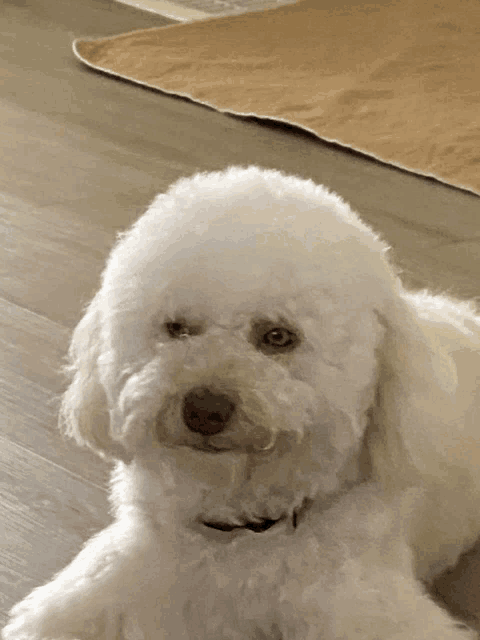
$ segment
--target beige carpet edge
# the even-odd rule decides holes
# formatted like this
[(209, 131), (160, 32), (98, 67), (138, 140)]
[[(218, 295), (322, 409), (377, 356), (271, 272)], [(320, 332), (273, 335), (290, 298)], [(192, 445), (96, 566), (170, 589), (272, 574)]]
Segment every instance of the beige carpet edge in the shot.
[[(480, 192), (468, 186), (460, 184), (453, 184), (435, 174), (414, 169), (399, 163), (385, 159), (371, 152), (335, 139), (320, 135), (318, 132), (294, 121), (268, 116), (253, 112), (242, 112), (231, 109), (222, 109), (206, 101), (201, 101), (190, 94), (178, 91), (172, 91), (162, 88), (157, 85), (138, 80), (92, 63), (81, 55), (77, 48), (77, 44), (97, 41), (97, 37), (91, 38), (75, 38), (72, 43), (72, 50), (77, 59), (86, 66), (105, 75), (125, 80), (135, 85), (143, 87), (171, 96), (180, 97), (218, 112), (233, 115), (239, 117), (254, 117), (261, 120), (283, 123), (296, 127), (313, 135), (318, 139), (345, 149), (351, 150), (376, 161), (386, 166), (390, 166), (413, 175), (431, 179), (450, 188), (467, 192), (480, 197)], [(117, 39), (118, 35), (105, 37), (101, 40)], [(173, 24), (164, 27), (168, 29), (179, 25)], [(127, 33), (134, 33), (134, 29)], [(157, 30), (156, 26), (152, 30)]]

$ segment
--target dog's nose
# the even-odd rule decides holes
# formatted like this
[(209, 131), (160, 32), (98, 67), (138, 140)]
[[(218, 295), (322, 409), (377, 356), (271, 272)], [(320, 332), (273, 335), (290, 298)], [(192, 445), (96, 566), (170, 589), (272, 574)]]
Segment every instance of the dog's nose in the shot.
[(187, 427), (192, 431), (207, 436), (215, 435), (224, 430), (236, 406), (227, 395), (212, 393), (208, 388), (200, 387), (191, 391), (185, 396), (183, 406), (183, 419)]

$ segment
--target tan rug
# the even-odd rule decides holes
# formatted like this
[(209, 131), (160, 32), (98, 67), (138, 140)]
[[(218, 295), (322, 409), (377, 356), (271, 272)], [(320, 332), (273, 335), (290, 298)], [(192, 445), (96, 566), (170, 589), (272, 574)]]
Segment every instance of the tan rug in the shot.
[(297, 124), (323, 138), (360, 151), (381, 160), (480, 194), (480, 4), (479, 0), (317, 0), (303, 0), (298, 3), (267, 11), (133, 32), (103, 39), (74, 41), (74, 52), (89, 66), (165, 92), (185, 96), (223, 111), (245, 115), (254, 115)]

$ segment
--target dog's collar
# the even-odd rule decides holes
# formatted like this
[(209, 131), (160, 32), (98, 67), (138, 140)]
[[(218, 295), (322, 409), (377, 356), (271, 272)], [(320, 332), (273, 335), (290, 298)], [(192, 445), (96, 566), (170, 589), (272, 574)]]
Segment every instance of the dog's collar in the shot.
[(293, 529), (296, 529), (301, 519), (312, 504), (312, 500), (305, 498), (299, 508), (293, 510), (292, 514), (285, 514), (276, 519), (263, 518), (253, 521), (247, 521), (243, 524), (236, 524), (214, 521), (202, 521), (203, 525), (215, 530), (225, 532), (230, 532), (243, 529), (251, 531), (255, 533), (262, 533), (274, 527), (275, 525), (290, 521)]
[(231, 525), (227, 523), (205, 522), (203, 524), (208, 527), (221, 531), (230, 532), (239, 529), (246, 529), (257, 533), (261, 533), (268, 530), (278, 523), (285, 521), (286, 517), (285, 516), (277, 520), (265, 519), (258, 522), (250, 522), (244, 525)]

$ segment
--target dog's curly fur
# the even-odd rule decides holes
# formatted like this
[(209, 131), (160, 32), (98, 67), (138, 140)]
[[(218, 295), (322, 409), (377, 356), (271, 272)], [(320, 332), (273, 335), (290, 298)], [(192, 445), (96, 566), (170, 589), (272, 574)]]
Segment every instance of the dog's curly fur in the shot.
[(480, 323), (471, 305), (429, 295), (405, 293), (386, 257), (387, 248), (338, 197), (321, 186), (271, 170), (235, 168), (181, 180), (158, 198), (132, 228), (121, 236), (108, 261), (99, 290), (74, 333), (70, 353), (71, 384), (64, 398), (60, 417), (65, 432), (102, 455), (117, 461), (111, 486), (115, 522), (91, 540), (69, 566), (14, 608), (3, 640), (254, 640), (465, 640), (475, 636), (427, 597), (423, 584), (458, 559), (480, 534), (480, 451), (479, 433)]

